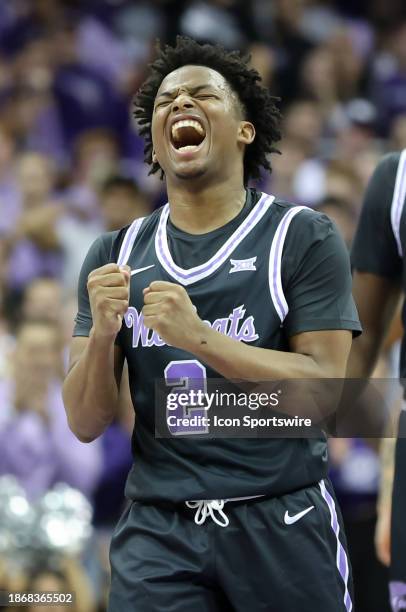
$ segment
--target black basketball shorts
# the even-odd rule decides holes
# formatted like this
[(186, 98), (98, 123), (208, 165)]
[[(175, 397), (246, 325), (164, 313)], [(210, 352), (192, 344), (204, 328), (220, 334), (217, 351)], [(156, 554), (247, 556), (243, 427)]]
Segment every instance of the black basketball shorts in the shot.
[(353, 609), (351, 575), (341, 517), (330, 483), (324, 480), (312, 486), (280, 497), (261, 497), (231, 501), (202, 501), (185, 504), (152, 505), (135, 501), (130, 504), (119, 521), (112, 540), (110, 555), (112, 577), (108, 612), (349, 612)]

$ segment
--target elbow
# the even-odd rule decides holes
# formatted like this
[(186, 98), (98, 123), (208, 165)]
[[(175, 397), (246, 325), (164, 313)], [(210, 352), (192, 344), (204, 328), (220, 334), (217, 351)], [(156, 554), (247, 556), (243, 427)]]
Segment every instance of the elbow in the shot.
[(62, 395), (67, 419), (67, 423), (70, 430), (79, 441), (87, 444), (92, 442), (102, 434), (105, 428), (95, 428), (94, 425), (89, 427), (89, 424), (84, 423), (77, 409), (77, 404), (75, 401), (75, 407), (72, 406), (72, 400), (70, 401), (64, 385), (62, 391)]
[(76, 438), (82, 443), (88, 444), (96, 440), (101, 434), (95, 435), (87, 435), (80, 432), (73, 432)]
[(91, 431), (78, 423), (75, 423), (73, 419), (70, 416), (67, 412), (67, 419), (69, 428), (76, 438), (82, 443), (88, 444), (94, 441), (103, 433), (105, 428), (96, 431), (94, 430)]

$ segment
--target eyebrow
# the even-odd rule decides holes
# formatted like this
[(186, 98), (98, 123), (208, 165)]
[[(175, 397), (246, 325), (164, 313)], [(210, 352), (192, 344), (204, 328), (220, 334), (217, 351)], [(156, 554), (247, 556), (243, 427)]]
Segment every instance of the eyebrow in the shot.
[[(194, 94), (203, 89), (209, 88), (213, 88), (213, 85), (208, 84), (204, 84), (189, 89), (189, 93)], [(157, 97), (157, 98), (164, 97), (173, 97), (178, 89), (173, 89), (175, 90), (161, 92)]]

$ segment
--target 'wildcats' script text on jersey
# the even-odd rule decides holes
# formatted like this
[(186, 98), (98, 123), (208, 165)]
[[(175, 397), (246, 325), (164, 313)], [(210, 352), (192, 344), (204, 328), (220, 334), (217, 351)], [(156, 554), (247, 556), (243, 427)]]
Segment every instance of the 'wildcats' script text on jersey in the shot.
[[(228, 317), (216, 319), (212, 324), (210, 321), (203, 321), (213, 329), (238, 341), (253, 342), (259, 338), (255, 331), (255, 323), (253, 315), (245, 318), (246, 309), (242, 305), (234, 308)], [(156, 332), (145, 327), (143, 320), (143, 314), (134, 307), (129, 307), (124, 318), (126, 326), (132, 330), (132, 346), (136, 349), (140, 344), (144, 347), (163, 346), (166, 344)]]

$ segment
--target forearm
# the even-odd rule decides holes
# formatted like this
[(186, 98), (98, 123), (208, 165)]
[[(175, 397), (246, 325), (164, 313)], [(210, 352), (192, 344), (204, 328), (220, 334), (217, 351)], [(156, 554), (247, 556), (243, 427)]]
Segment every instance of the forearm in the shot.
[(374, 369), (383, 341), (383, 336), (379, 338), (371, 334), (365, 333), (353, 341), (351, 352), (348, 361), (346, 378), (359, 378), (363, 379), (370, 378)]
[(353, 343), (347, 369), (347, 378), (370, 378), (381, 350), (383, 346), (398, 306), (401, 295), (400, 285), (397, 280), (355, 270), (353, 281), (353, 294), (358, 310), (363, 329), (363, 333)]
[(82, 441), (87, 442), (91, 441), (100, 435), (112, 421), (116, 413), (118, 402), (118, 389), (114, 371), (114, 337), (100, 337), (95, 335), (92, 330), (86, 347), (78, 360), (66, 377), (63, 388), (63, 397), (69, 425), (74, 434)]
[(288, 352), (249, 346), (243, 343), (230, 338), (208, 327), (196, 341), (192, 349), (197, 358), (203, 361), (226, 378), (231, 379), (264, 381), (273, 380), (310, 378), (323, 378), (327, 375), (325, 371), (312, 356), (293, 352)]
[(393, 483), (394, 474), (395, 452), (396, 438), (383, 438), (381, 442), (381, 477), (378, 502), (378, 512), (388, 512), (391, 507), (391, 503)]

